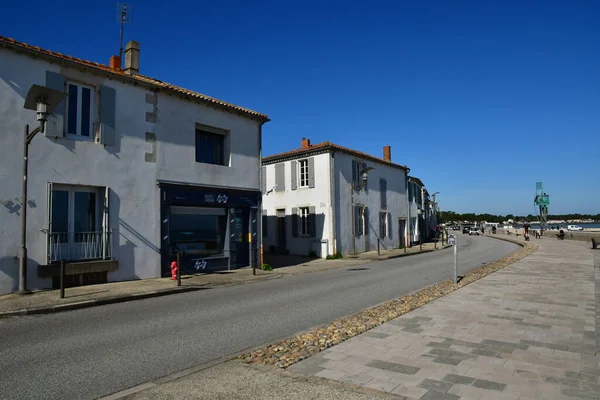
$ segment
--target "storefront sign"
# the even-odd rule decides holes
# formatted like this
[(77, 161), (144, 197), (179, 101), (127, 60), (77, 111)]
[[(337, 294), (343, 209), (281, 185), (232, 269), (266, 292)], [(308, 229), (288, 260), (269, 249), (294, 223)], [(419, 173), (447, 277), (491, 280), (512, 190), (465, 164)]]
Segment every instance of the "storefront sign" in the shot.
[(194, 206), (211, 205), (226, 205), (232, 207), (256, 207), (259, 200), (260, 192), (223, 189), (219, 190), (200, 188), (189, 188), (180, 186), (178, 187), (164, 187), (165, 199), (168, 203), (179, 205), (190, 205)]

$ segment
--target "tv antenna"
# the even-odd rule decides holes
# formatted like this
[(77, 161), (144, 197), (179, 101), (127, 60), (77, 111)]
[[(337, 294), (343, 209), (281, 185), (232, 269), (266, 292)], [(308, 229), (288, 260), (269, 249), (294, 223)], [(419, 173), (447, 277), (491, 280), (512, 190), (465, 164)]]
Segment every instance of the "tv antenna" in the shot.
[(120, 45), (119, 56), (122, 60), (123, 48), (123, 32), (125, 24), (132, 23), (133, 19), (133, 8), (131, 4), (121, 3), (117, 3), (116, 7), (117, 17), (117, 22), (120, 23)]

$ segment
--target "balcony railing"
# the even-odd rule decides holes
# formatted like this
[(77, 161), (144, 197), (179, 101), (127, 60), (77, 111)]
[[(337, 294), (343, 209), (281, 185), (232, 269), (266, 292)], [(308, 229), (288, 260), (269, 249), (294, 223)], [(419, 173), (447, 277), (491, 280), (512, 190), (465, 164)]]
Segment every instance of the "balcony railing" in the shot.
[(53, 263), (62, 259), (70, 261), (79, 260), (112, 259), (112, 230), (107, 231), (93, 232), (53, 232), (49, 234), (49, 261)]

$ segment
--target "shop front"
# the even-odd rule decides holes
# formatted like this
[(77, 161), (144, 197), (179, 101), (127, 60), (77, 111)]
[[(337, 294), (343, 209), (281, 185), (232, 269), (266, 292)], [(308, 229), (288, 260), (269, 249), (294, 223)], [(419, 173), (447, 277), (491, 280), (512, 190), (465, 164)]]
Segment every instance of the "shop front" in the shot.
[(173, 184), (160, 184), (161, 196), (161, 272), (164, 277), (170, 275), (170, 263), (177, 259), (178, 252), (182, 274), (186, 274), (233, 269), (251, 266), (253, 262), (257, 262), (258, 255), (257, 214), (260, 192)]

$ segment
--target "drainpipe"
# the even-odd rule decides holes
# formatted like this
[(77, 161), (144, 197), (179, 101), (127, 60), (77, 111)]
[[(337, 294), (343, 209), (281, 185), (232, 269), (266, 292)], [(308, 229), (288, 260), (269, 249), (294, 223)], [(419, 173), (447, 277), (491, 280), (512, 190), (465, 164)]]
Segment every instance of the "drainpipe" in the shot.
[[(260, 252), (259, 257), (259, 262), (262, 267), (263, 261), (263, 231), (262, 220), (263, 222), (262, 213), (262, 195), (263, 197), (262, 188), (262, 127), (265, 122), (261, 122), (259, 126), (258, 135), (259, 161), (258, 162), (259, 166), (258, 169), (258, 175), (260, 196), (259, 197), (257, 213), (257, 225), (260, 226), (257, 239), (257, 244), (260, 244), (256, 250)], [(253, 275), (256, 275), (256, 266), (254, 261), (253, 264)], [(260, 220), (258, 219), (260, 216)]]
[(411, 179), (410, 179), (407, 174), (406, 183), (406, 188), (407, 208), (407, 238), (408, 244), (407, 242), (406, 247), (410, 246), (411, 240), (411, 228), (410, 207), (409, 185), (411, 183)]
[[(335, 151), (330, 151), (330, 184), (329, 199), (330, 221), (330, 226), (329, 239), (332, 243), (333, 248), (331, 254), (335, 254), (337, 250), (337, 244), (336, 225), (335, 212), (336, 208), (335, 199), (335, 169), (334, 165), (335, 161)], [(329, 251), (329, 242), (328, 244), (328, 253)]]

